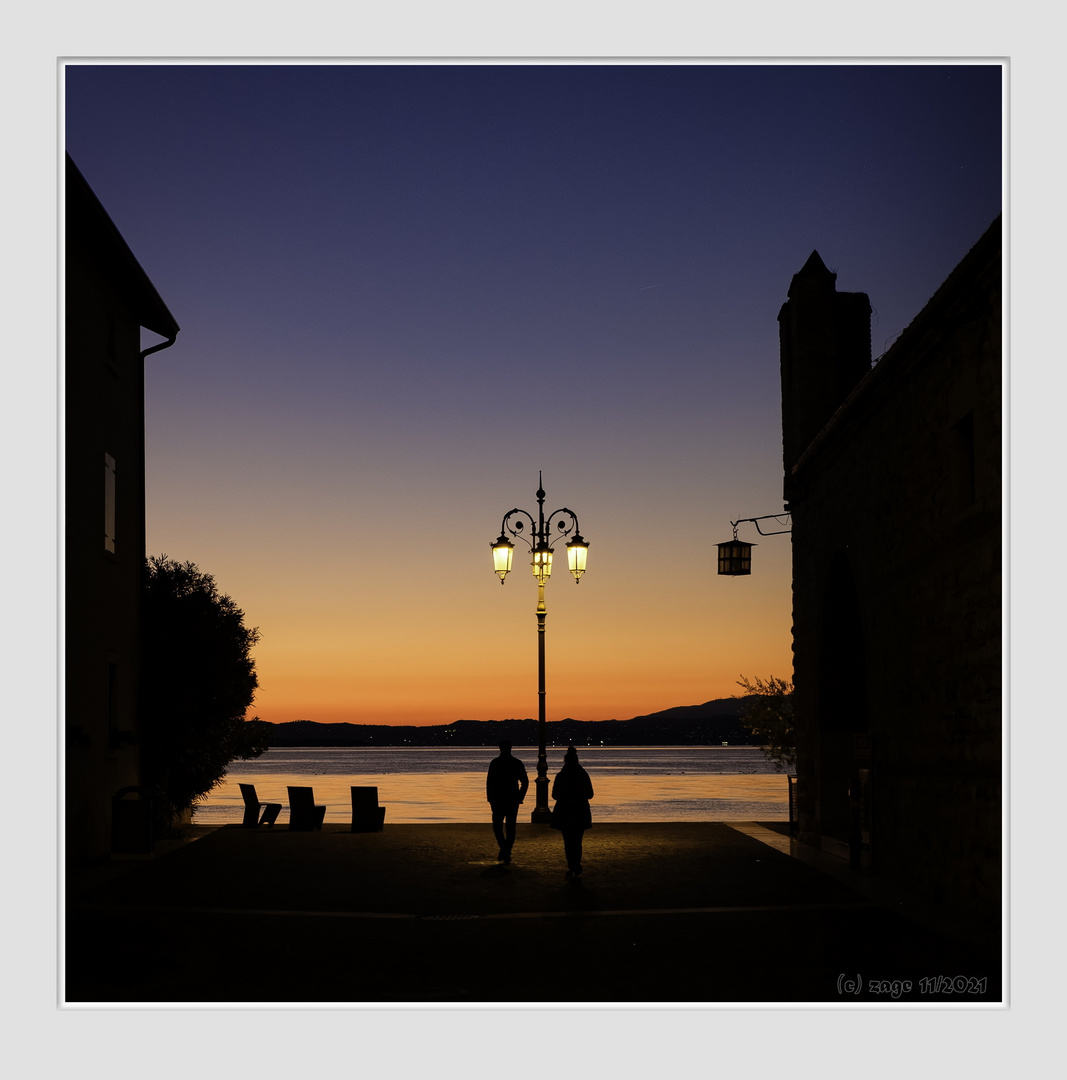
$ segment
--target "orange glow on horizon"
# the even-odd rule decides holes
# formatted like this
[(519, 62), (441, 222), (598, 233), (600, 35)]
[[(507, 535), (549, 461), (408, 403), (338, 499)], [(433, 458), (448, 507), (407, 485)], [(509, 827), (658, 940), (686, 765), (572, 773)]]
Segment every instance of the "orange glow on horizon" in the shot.
[[(523, 581), (506, 595), (489, 567), (465, 605), (455, 602), (440, 622), (382, 594), (371, 627), (335, 606), (324, 617), (302, 618), (284, 603), (246, 612), (246, 621), (261, 628), (263, 637), (254, 654), (261, 686), (249, 715), (274, 723), (295, 721), (415, 726), (446, 725), (454, 721), (537, 717), (536, 586)], [(789, 563), (783, 566), (763, 565), (766, 581), (752, 589), (750, 579), (711, 578), (698, 590), (629, 589), (613, 595), (609, 582), (597, 582), (589, 571), (578, 589), (569, 580), (546, 587), (546, 704), (548, 720), (619, 720), (738, 694), (739, 676), (792, 675), (789, 587), (775, 589)], [(365, 592), (359, 606), (365, 614), (369, 601)]]
[[(495, 458), (448, 467), (416, 445), (388, 482), (371, 467), (345, 475), (344, 485), (360, 486), (361, 499), (344, 501), (314, 487), (300, 488), (300, 501), (278, 514), (270, 485), (257, 489), (256, 502), (227, 509), (233, 478), (220, 477), (216, 529), (206, 530), (201, 516), (185, 514), (180, 500), (153, 499), (167, 478), (150, 476), (147, 549), (196, 562), (245, 613), (245, 623), (261, 634), (253, 653), (260, 686), (249, 714), (274, 724), (295, 721), (426, 726), (476, 720), (537, 717), (537, 583), (526, 570), (530, 551), (519, 554), (503, 586), (494, 571), (491, 544), (499, 529), (499, 515), (522, 497), (521, 485), (499, 477)], [(591, 549), (580, 583), (564, 571), (546, 583), (546, 704), (548, 720), (621, 720), (737, 694), (740, 676), (791, 677), (791, 555), (788, 535), (759, 541), (749, 578), (717, 575), (717, 547), (743, 509), (772, 510), (779, 499), (773, 449), (731, 480), (745, 489), (725, 501), (696, 505), (692, 493), (708, 482), (699, 458), (678, 448), (685, 461), (675, 469), (638, 462), (620, 474), (618, 465), (586, 460), (591, 479), (549, 491), (551, 503), (575, 506)], [(679, 562), (655, 540), (664, 531), (687, 535), (690, 562)], [(572, 462), (546, 454), (545, 478), (567, 476)], [(380, 537), (414, 537), (399, 561)], [(467, 455), (463, 441), (439, 453)]]

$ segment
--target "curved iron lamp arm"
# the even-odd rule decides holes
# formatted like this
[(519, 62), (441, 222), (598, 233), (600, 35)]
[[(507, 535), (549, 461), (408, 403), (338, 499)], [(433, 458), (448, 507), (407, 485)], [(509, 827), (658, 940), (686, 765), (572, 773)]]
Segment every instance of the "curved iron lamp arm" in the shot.
[[(532, 548), (537, 537), (537, 524), (532, 516), (528, 511), (518, 508), (514, 508), (506, 513), (502, 519), (501, 532), (502, 536), (508, 533), (523, 540)], [(522, 520), (515, 524), (511, 524), (511, 518), (516, 515), (522, 515), (530, 522), (530, 538), (524, 534), (524, 526)]]
[[(524, 540), (532, 548), (537, 544), (550, 542), (552, 538), (552, 526), (554, 521), (561, 536), (568, 537), (573, 533), (580, 536), (580, 532), (577, 515), (567, 507), (562, 507), (547, 515), (543, 514), (543, 491), (538, 489), (539, 507), (537, 519), (528, 511), (515, 507), (504, 515), (501, 526), (501, 536), (506, 533)], [(530, 536), (525, 535), (523, 521), (512, 524), (511, 519), (517, 515), (524, 517), (530, 524)], [(556, 522), (557, 517), (566, 514), (570, 520), (569, 524), (563, 521)]]
[(781, 524), (783, 518), (790, 518), (792, 515), (787, 512), (779, 515), (767, 515), (756, 518), (739, 519), (730, 523), (734, 530), (735, 539), (737, 526), (743, 522), (754, 523), (758, 533), (762, 536), (767, 536), (791, 533), (791, 521), (790, 527), (782, 530), (764, 532), (759, 523), (760, 521), (773, 519), (777, 521)]
[(567, 507), (563, 507), (546, 516), (547, 523), (547, 527), (544, 532), (544, 539), (547, 540), (551, 539), (552, 522), (556, 519), (558, 515), (565, 514), (569, 516), (571, 524), (567, 525), (562, 521), (557, 522), (557, 528), (563, 536), (569, 536), (571, 532), (580, 533), (578, 526), (578, 520), (576, 514)]

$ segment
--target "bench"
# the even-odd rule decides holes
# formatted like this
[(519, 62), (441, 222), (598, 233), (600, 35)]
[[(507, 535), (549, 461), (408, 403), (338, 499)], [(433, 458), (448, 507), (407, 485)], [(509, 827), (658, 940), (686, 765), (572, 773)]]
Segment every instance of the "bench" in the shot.
[(290, 816), (289, 829), (301, 831), (321, 830), (326, 810), (326, 806), (316, 806), (314, 802), (313, 789), (309, 787), (299, 787), (289, 786), (287, 789), (289, 798)]
[(366, 832), (383, 831), (386, 808), (378, 805), (378, 790), (376, 786), (351, 786), (352, 812), (351, 832)]
[[(254, 828), (263, 823), (273, 826), (281, 809), (281, 803), (260, 803), (253, 784), (238, 784), (244, 801), (244, 811), (243, 826), (247, 828)], [(262, 818), (259, 812), (262, 807)]]

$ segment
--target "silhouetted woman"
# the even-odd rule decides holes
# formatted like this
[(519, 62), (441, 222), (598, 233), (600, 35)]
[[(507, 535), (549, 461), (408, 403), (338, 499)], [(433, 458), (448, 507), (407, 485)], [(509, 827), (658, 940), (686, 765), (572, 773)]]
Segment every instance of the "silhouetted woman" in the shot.
[(582, 872), (582, 844), (584, 831), (592, 826), (591, 813), (589, 803), (594, 794), (589, 775), (579, 763), (576, 749), (572, 744), (566, 752), (563, 766), (554, 779), (551, 794), (556, 803), (552, 813), (552, 827), (559, 829), (562, 834), (568, 868), (566, 878), (579, 876)]

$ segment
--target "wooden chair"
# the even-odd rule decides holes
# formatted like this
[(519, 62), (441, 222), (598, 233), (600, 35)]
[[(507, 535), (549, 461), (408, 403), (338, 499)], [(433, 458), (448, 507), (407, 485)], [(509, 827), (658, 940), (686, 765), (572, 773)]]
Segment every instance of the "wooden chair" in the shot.
[[(253, 784), (239, 784), (245, 807), (243, 822), (243, 826), (247, 828), (254, 828), (263, 823), (273, 826), (281, 809), (281, 803), (260, 803)], [(262, 818), (259, 813), (262, 807)]]
[(351, 786), (352, 814), (351, 832), (364, 832), (383, 831), (386, 808), (378, 805), (378, 789), (374, 786)]
[(299, 830), (306, 831), (317, 829), (321, 830), (326, 810), (326, 806), (316, 806), (314, 802), (313, 789), (309, 787), (300, 787), (288, 786), (288, 791), (290, 814), (289, 831)]

